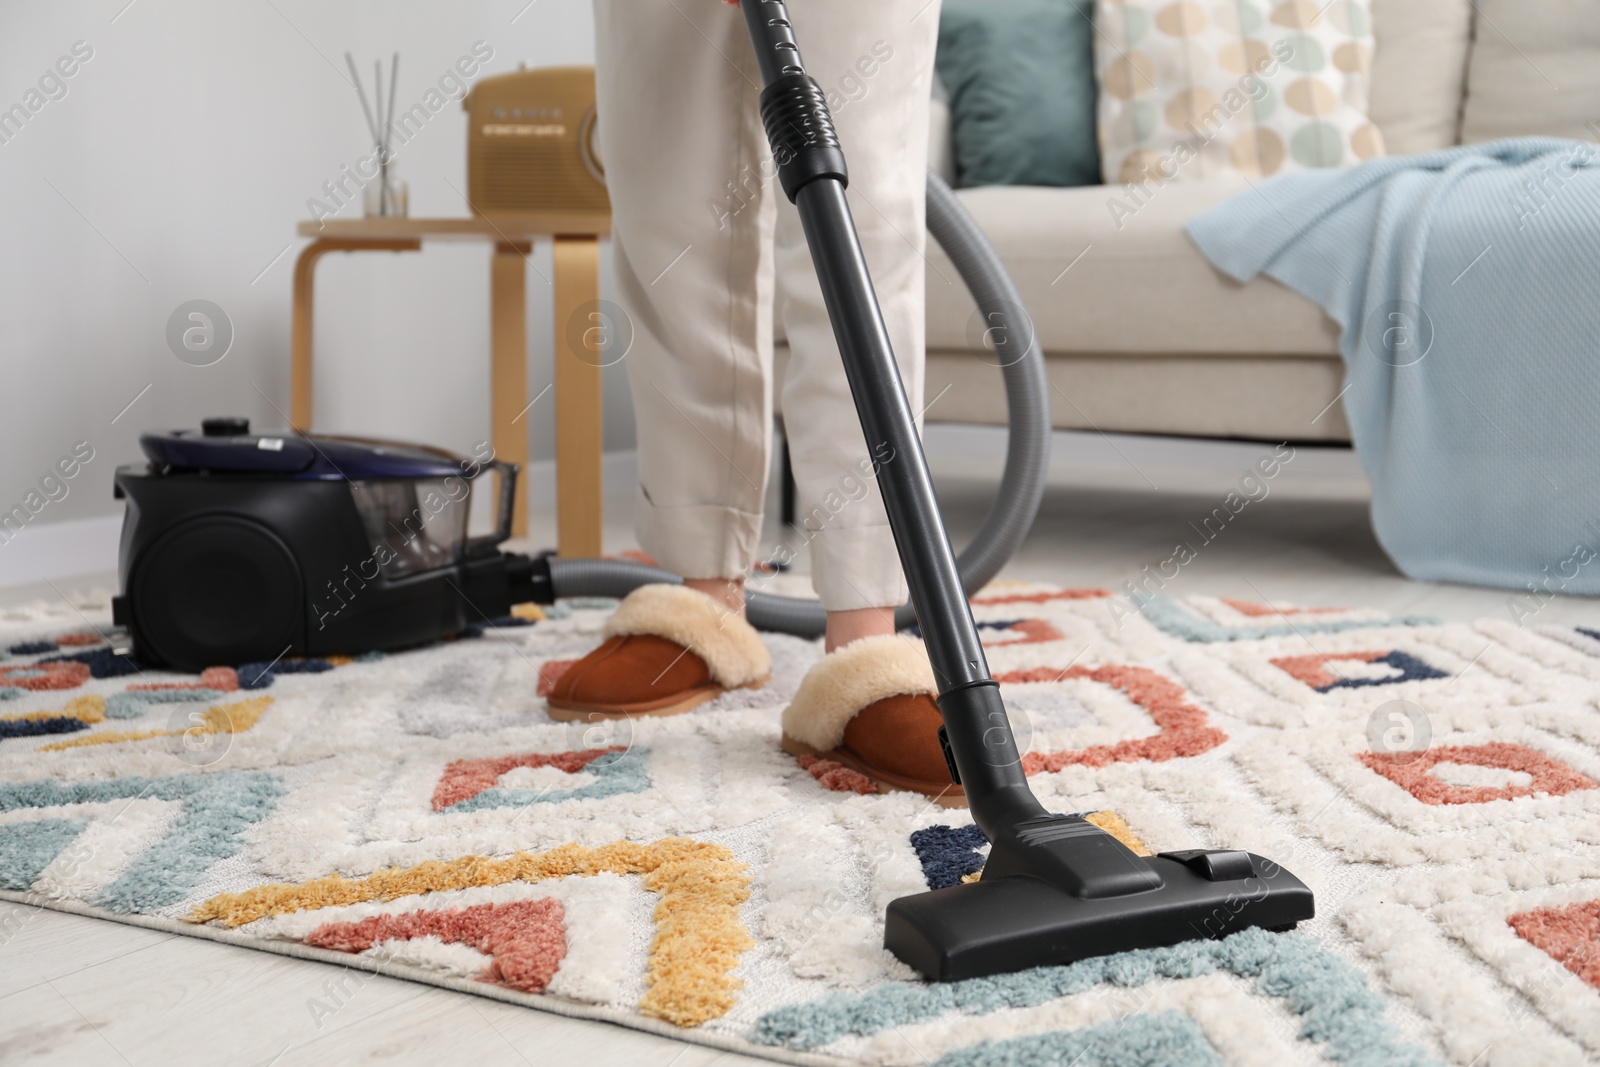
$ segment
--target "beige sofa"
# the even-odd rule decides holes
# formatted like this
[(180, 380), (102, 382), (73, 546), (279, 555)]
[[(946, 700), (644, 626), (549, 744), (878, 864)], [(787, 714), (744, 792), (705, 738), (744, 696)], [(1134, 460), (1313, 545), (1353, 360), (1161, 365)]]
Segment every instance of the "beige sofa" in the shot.
[[(993, 242), (1019, 287), (1046, 353), (1056, 427), (1236, 438), (1348, 441), (1348, 426), (1338, 399), (1344, 382), (1337, 328), (1315, 304), (1269, 279), (1238, 285), (1211, 268), (1182, 231), (1191, 216), (1248, 186), (1180, 179), (1161, 188), (1132, 216), (1117, 222), (1108, 206), (1117, 188), (987, 187), (958, 193)], [(1392, 156), (1533, 133), (1596, 140), (1592, 120), (1600, 120), (1600, 0), (1371, 0), (1376, 42), (1369, 109)], [(1002, 424), (1007, 417), (999, 373), (974, 346), (976, 309), (943, 253), (929, 250), (927, 421)], [(934, 164), (951, 180), (948, 108), (935, 102)]]

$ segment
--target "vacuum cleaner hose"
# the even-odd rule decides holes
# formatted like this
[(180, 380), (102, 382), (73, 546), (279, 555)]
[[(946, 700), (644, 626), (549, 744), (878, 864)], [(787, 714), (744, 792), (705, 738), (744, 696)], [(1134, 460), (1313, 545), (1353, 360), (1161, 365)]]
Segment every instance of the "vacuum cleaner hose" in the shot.
[[(1004, 468), (996, 498), (978, 535), (956, 558), (963, 589), (969, 596), (989, 582), (1020, 547), (1035, 519), (1045, 487), (1051, 440), (1051, 419), (1044, 361), (1031, 321), (1006, 270), (975, 221), (949, 187), (936, 173), (927, 175), (926, 215), (929, 232), (949, 257), (977, 303), (989, 346), (984, 349), (1002, 371), (1009, 414), (1009, 437)], [(681, 582), (672, 572), (629, 561), (551, 558), (548, 562), (554, 596), (622, 597), (643, 584)], [(826, 615), (818, 601), (749, 591), (746, 598), (746, 616), (756, 628), (811, 638), (823, 635)], [(909, 602), (896, 609), (895, 623), (901, 630), (917, 623)]]

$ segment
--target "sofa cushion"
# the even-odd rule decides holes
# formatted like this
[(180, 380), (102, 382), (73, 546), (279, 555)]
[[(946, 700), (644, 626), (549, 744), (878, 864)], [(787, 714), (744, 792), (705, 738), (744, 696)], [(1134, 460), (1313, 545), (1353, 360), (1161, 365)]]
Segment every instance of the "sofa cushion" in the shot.
[(1592, 141), (1600, 140), (1600, 0), (1479, 0), (1479, 18), (1468, 66), (1462, 133), (1463, 143), (1476, 143), (1508, 137), (1539, 134)]
[[(1139, 204), (1128, 191), (1112, 187), (1055, 188), (1014, 187), (962, 190), (957, 194), (989, 238), (1015, 280), (1046, 352), (1318, 356), (1337, 355), (1338, 329), (1313, 302), (1267, 278), (1241, 285), (1215, 270), (1190, 241), (1182, 228), (1193, 215), (1236, 193), (1256, 195), (1244, 181), (1175, 182), (1156, 189)], [(930, 241), (927, 280), (928, 348), (978, 351), (984, 343), (985, 325), (949, 259)]]
[(1456, 144), (1472, 29), (1472, 0), (1371, 0), (1376, 41), (1370, 85), (1369, 115), (1382, 131), (1389, 155), (1431, 152)]
[(1156, 175), (1165, 181), (1204, 179), (1235, 171), (1258, 177), (1309, 168), (1344, 166), (1384, 154), (1382, 135), (1366, 116), (1369, 74), (1374, 45), (1369, 0), (1290, 0), (1206, 3), (1195, 0), (1123, 0), (1096, 6), (1096, 65), (1100, 82), (1100, 139), (1106, 183), (1138, 182)]
[(1080, 186), (1098, 183), (1100, 171), (1095, 128), (1095, 87), (1090, 0), (960, 0), (945, 3), (940, 16), (937, 69), (950, 100), (958, 182), (961, 186), (1014, 185)]

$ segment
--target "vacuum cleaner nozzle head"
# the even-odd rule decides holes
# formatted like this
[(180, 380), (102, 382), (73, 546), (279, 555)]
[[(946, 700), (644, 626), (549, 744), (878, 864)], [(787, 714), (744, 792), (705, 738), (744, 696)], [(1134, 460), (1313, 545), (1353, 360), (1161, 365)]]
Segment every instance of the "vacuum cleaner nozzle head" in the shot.
[[(1314, 916), (1313, 892), (1291, 873), (1262, 857), (1242, 851), (1196, 850), (1142, 857), (1078, 816), (1056, 816), (1020, 824), (1013, 840), (997, 842), (980, 881), (901, 898), (888, 905), (884, 947), (929, 979), (957, 980), (1074, 961), (1133, 949), (1158, 947), (1201, 938), (1220, 938), (1254, 925), (1282, 931)], [(1056, 874), (1071, 869), (1071, 889)], [(1053, 827), (1055, 836), (1040, 840)]]

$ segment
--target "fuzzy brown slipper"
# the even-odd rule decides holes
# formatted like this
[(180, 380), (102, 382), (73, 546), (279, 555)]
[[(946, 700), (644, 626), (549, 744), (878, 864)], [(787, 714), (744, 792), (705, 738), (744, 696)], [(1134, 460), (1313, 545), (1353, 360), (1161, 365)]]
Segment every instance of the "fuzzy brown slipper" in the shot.
[(624, 598), (604, 628), (605, 642), (574, 664), (556, 680), (547, 702), (550, 716), (559, 721), (586, 721), (596, 716), (669, 715), (683, 713), (733, 688), (762, 685), (770, 674), (770, 656), (756, 631), (746, 620), (699, 591), (682, 586), (655, 584), (641, 587)]
[(895, 790), (919, 792), (948, 807), (966, 806), (963, 788), (952, 783), (937, 736), (942, 720), (934, 699), (935, 683), (922, 642), (896, 635), (859, 639), (827, 655), (809, 670), (782, 718), (782, 748), (794, 756), (819, 756), (867, 776), (881, 792)]

